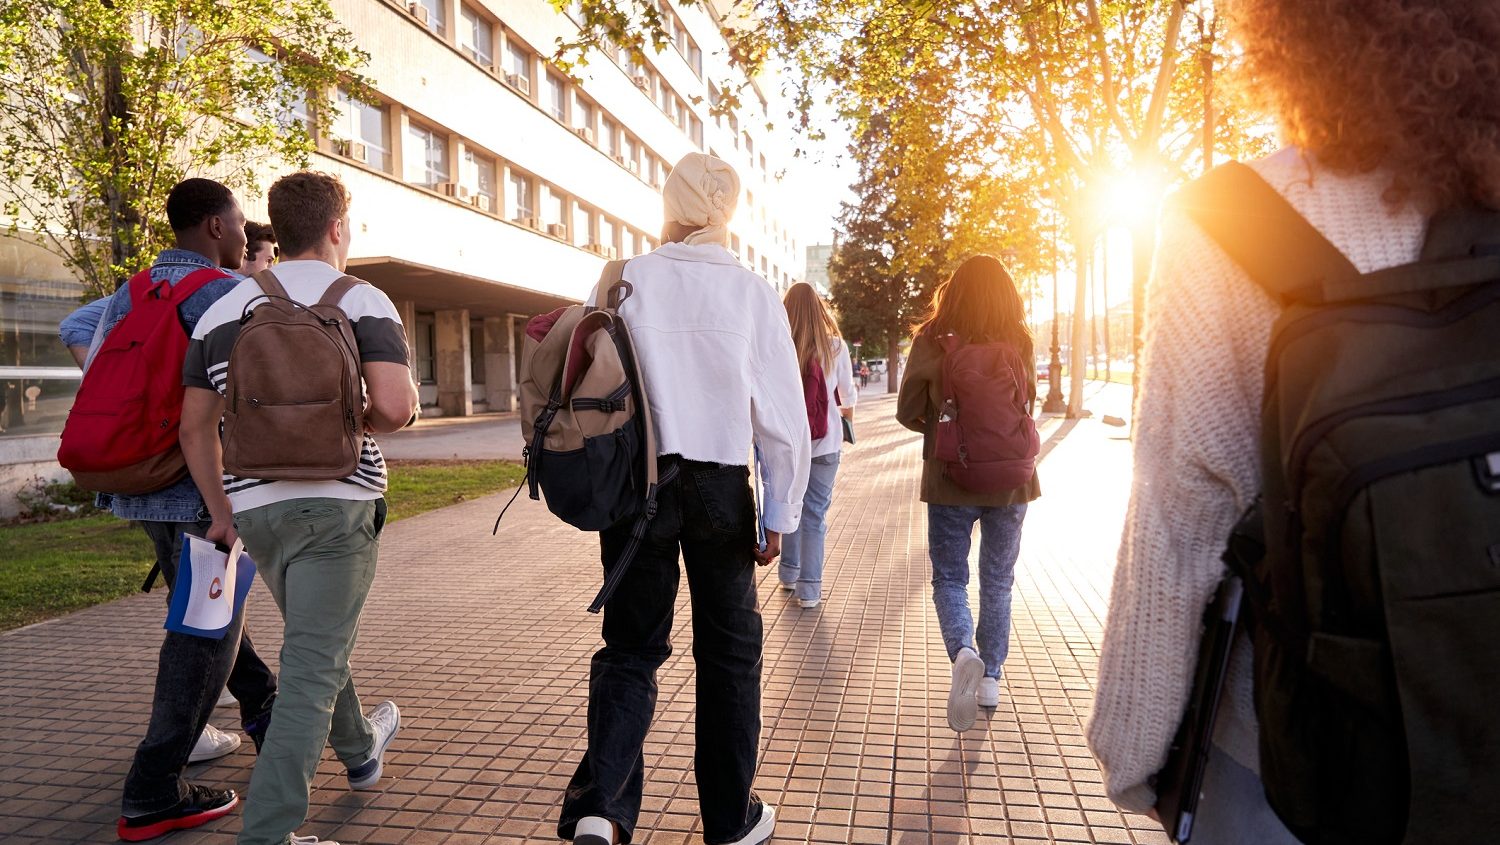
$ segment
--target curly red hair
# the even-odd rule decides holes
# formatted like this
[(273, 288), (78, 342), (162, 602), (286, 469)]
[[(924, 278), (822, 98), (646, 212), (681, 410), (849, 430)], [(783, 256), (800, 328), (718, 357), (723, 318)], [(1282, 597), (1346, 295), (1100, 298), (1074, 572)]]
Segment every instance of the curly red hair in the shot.
[(1335, 171), (1359, 173), (1382, 169), (1392, 174), (1385, 198), (1393, 207), (1412, 202), (1429, 211), (1469, 202), (1500, 209), (1500, 3), (1495, 0), (1235, 0), (1231, 5), (1251, 82), (1279, 114), (1289, 140)]

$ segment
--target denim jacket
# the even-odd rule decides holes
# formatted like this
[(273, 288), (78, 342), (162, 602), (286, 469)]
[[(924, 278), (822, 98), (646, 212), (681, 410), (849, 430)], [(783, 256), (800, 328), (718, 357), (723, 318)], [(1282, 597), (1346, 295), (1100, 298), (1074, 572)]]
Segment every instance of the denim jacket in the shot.
[[(101, 508), (109, 509), (118, 517), (131, 520), (182, 522), (206, 521), (209, 517), (202, 497), (191, 478), (187, 477), (164, 489), (143, 495), (99, 494), (95, 503)], [(122, 286), (112, 295), (83, 306), (64, 319), (58, 328), (63, 344), (70, 346), (91, 346), (97, 327), (102, 323), (106, 327), (100, 340), (116, 327), (130, 311), (131, 301), (128, 286)], [(217, 267), (208, 258), (190, 250), (167, 249), (160, 254), (150, 270), (153, 282), (165, 281), (174, 285), (196, 270)], [(178, 309), (185, 331), (190, 335), (208, 308), (237, 284), (240, 278), (231, 274), (232, 278), (210, 282), (182, 303)], [(90, 359), (96, 350), (90, 348)]]

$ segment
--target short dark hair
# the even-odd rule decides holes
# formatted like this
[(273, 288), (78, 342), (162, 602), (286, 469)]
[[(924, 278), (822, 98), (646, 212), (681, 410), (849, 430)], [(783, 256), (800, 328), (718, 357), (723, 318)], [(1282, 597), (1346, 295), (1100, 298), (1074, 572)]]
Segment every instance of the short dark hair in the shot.
[(284, 254), (298, 255), (316, 246), (323, 237), (330, 223), (342, 218), (347, 212), (350, 200), (347, 190), (338, 178), (329, 174), (310, 171), (301, 171), (281, 178), (272, 185), (268, 193), (268, 211), (277, 240)]
[(278, 243), (274, 230), (270, 224), (253, 221), (247, 221), (244, 228), (248, 245), (252, 246), (260, 242)]
[(227, 186), (213, 180), (201, 178), (190, 178), (182, 181), (172, 188), (167, 199), (166, 208), (169, 224), (174, 232), (186, 231), (200, 224), (209, 217), (225, 213), (234, 203), (233, 193)]

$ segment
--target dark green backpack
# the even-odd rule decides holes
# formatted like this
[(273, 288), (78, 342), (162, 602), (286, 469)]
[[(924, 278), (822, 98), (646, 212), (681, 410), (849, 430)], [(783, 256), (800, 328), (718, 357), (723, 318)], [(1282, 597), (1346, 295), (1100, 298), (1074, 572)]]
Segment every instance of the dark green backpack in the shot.
[(1500, 841), (1500, 215), (1473, 211), (1434, 218), (1419, 262), (1363, 275), (1272, 188), (1243, 164), (1219, 168), (1182, 192), (1181, 207), (1283, 306), (1267, 356), (1262, 427), (1264, 558), (1235, 566), (1246, 580), (1255, 656), (1255, 701), (1260, 729), (1260, 773), (1271, 805), (1290, 830), (1306, 843), (1472, 843)]

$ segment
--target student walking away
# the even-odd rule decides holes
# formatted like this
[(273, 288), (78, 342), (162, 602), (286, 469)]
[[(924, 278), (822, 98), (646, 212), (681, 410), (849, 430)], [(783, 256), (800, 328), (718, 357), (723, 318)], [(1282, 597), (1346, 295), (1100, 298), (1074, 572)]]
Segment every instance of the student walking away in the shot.
[[(1027, 505), (1041, 494), (1034, 464), (1040, 447), (1031, 414), (1036, 394), (1032, 338), (1026, 326), (1022, 300), (1012, 279), (1000, 261), (986, 254), (968, 258), (935, 293), (928, 318), (915, 328), (911, 354), (899, 392), (897, 418), (902, 425), (925, 436), (920, 498), (927, 504), (929, 552), (933, 570), (933, 597), (943, 639), (953, 666), (947, 713), (950, 727), (960, 733), (973, 727), (979, 707), (998, 707), (1000, 678), (1008, 651), (1014, 572)], [(977, 630), (969, 603), (969, 555), (975, 524), (980, 526), (979, 580), (980, 598)]]
[[(243, 214), (227, 187), (207, 179), (187, 179), (173, 188), (165, 206), (176, 246), (161, 253), (150, 269), (134, 277), (113, 295), (74, 312), (60, 326), (60, 336), (81, 366), (91, 359), (65, 430), (59, 459), (74, 470), (81, 485), (101, 492), (97, 503), (120, 518), (138, 522), (154, 546), (156, 562), (147, 586), (160, 570), (170, 591), (175, 585), (183, 534), (204, 537), (210, 528), (209, 504), (224, 499), (218, 483), (199, 488), (189, 476), (176, 439), (183, 392), (180, 374), (190, 335), (207, 309), (236, 286), (237, 278), (230, 275), (244, 257)], [(229, 755), (241, 744), (238, 735), (214, 728), (207, 720), (226, 681), (239, 702), (242, 726), (259, 748), (277, 695), (276, 678), (257, 654), (238, 616), (221, 640), (168, 632), (163, 639), (149, 722), (126, 779), (117, 834), (128, 842), (150, 839), (170, 831), (200, 825), (232, 811), (238, 800), (234, 792), (199, 786), (182, 778), (184, 765)], [(126, 395), (153, 397), (149, 405), (167, 409), (170, 426), (163, 427), (160, 419), (117, 413)], [(113, 411), (104, 415), (87, 413), (96, 407)]]
[(244, 226), (247, 242), (245, 259), (240, 270), (242, 276), (251, 276), (270, 267), (279, 257), (279, 247), (272, 227), (268, 224), (248, 220)]
[(779, 578), (783, 590), (793, 591), (801, 609), (816, 608), (821, 601), (827, 528), (826, 517), (831, 502), (844, 436), (843, 417), (852, 420), (858, 393), (853, 384), (852, 364), (832, 315), (811, 284), (797, 283), (786, 292), (784, 302), (802, 375), (804, 397), (813, 444), (809, 477), (798, 530), (783, 536)]
[(861, 381), (861, 387), (868, 387), (871, 372), (867, 362), (861, 362), (859, 370), (859, 373)]
[[(1248, 631), (1229, 652), (1224, 690), (1217, 711), (1191, 837), (1193, 843), (1493, 842), (1500, 816), (1500, 732), (1493, 709), (1500, 696), (1500, 481), (1500, 343), (1500, 215), (1500, 15), (1492, 2), (1388, 1), (1377, 14), (1358, 0), (1247, 0), (1237, 4), (1232, 30), (1293, 147), (1247, 165), (1229, 164), (1184, 190), (1166, 210), (1146, 301), (1147, 337), (1135, 434), (1135, 475), (1104, 636), (1089, 744), (1100, 762), (1108, 796), (1127, 811), (1153, 813), (1162, 771), (1189, 702), (1205, 607), (1230, 570), (1243, 580)], [(1236, 551), (1258, 539), (1264, 557), (1224, 553), (1237, 523)]]
[[(730, 164), (696, 152), (679, 161), (664, 186), (666, 224), (661, 248), (626, 263), (623, 274), (630, 295), (618, 306), (634, 344), (654, 421), (664, 481), (644, 541), (603, 612), (603, 646), (592, 660), (588, 721), (588, 747), (563, 797), (558, 836), (585, 845), (632, 842), (640, 809), (644, 776), (643, 746), (655, 707), (657, 669), (668, 658), (681, 555), (690, 587), (697, 684), (695, 772), (705, 840), (709, 845), (759, 845), (771, 838), (775, 814), (752, 790), (759, 743), (762, 622), (757, 606), (755, 564), (767, 565), (779, 554), (780, 536), (798, 530), (812, 444), (787, 315), (769, 282), (743, 267), (725, 245), (741, 184)], [(756, 517), (747, 468), (753, 440), (762, 455), (767, 550), (758, 553)], [(601, 533), (601, 558), (608, 573), (631, 542), (632, 519)]]
[(268, 192), (269, 214), (286, 256), (282, 262), (244, 282), (209, 309), (195, 330), (182, 377), (187, 386), (181, 439), (193, 476), (206, 486), (221, 478), (228, 499), (213, 510), (208, 538), (225, 544), (241, 537), (285, 622), (280, 697), (251, 781), (240, 845), (277, 845), (318, 842), (317, 838), (292, 836), (307, 817), (310, 783), (326, 742), (345, 766), (350, 789), (372, 789), (380, 781), (384, 756), (401, 723), (397, 706), (388, 700), (364, 716), (349, 666), (360, 615), (375, 574), (379, 538), (385, 519), (386, 467), (373, 434), (398, 430), (413, 416), (417, 402), (403, 328), (391, 300), (374, 287), (344, 273), (351, 237), (348, 193), (335, 176), (301, 171), (278, 180)]

